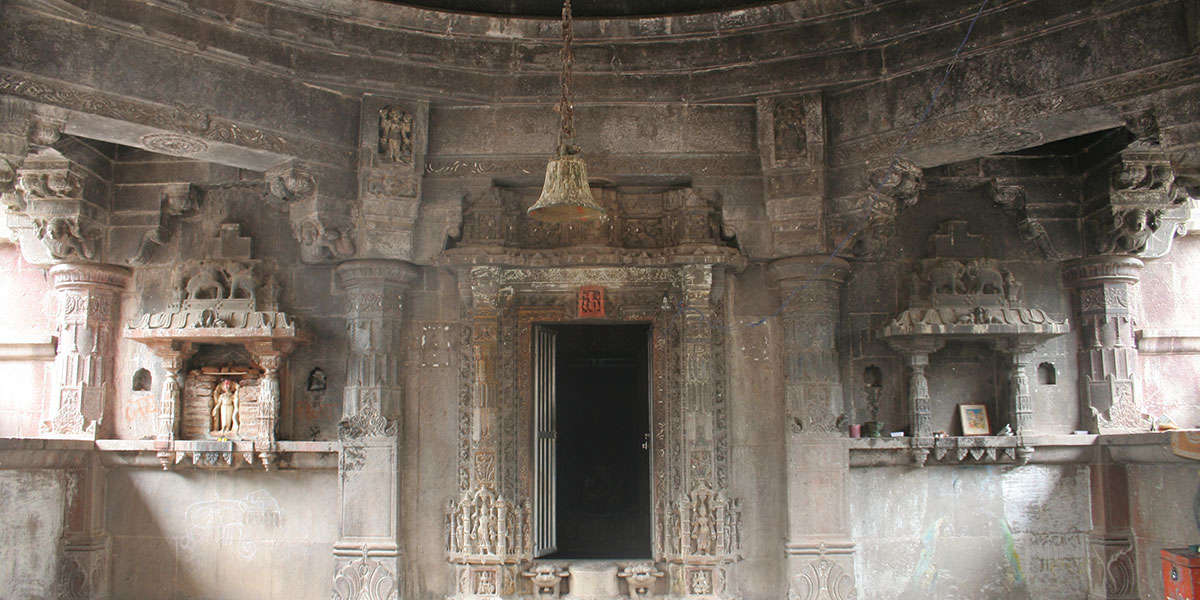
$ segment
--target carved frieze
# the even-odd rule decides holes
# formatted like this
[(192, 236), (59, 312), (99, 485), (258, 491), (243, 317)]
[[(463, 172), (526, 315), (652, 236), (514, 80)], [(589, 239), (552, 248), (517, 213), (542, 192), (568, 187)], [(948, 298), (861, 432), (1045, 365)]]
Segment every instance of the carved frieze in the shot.
[[(536, 198), (537, 190), (501, 188), (490, 188), (464, 197), (462, 235), (442, 257), (448, 262), (485, 263), (494, 258), (503, 262), (552, 266), (568, 264), (618, 264), (690, 261), (737, 260), (738, 252), (722, 234), (719, 199), (715, 191), (681, 188), (658, 193), (627, 193), (611, 188), (593, 188), (593, 194), (610, 216), (597, 222), (565, 224), (544, 223), (527, 218), (526, 211)], [(574, 249), (586, 246), (586, 252)]]

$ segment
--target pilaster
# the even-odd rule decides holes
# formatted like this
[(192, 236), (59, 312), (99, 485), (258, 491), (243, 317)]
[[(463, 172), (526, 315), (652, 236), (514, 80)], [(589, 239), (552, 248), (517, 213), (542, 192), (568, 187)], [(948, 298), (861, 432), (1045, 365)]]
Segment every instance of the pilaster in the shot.
[(1093, 433), (1125, 432), (1143, 429), (1145, 424), (1141, 417), (1141, 383), (1137, 372), (1138, 354), (1134, 334), (1137, 316), (1138, 283), (1143, 262), (1136, 257), (1119, 255), (1102, 255), (1067, 261), (1063, 266), (1063, 277), (1068, 287), (1072, 288), (1073, 307), (1079, 334), (1077, 352), (1080, 379), (1081, 417), (1084, 426)]
[[(404, 297), (418, 269), (406, 263), (389, 260), (357, 260), (340, 263), (335, 269), (336, 280), (346, 295), (350, 346), (347, 361), (347, 381), (344, 392), (343, 419), (338, 427), (342, 448), (339, 462), (340, 534), (333, 551), (336, 561), (332, 598), (339, 600), (364, 597), (387, 599), (399, 598), (401, 586), (401, 551), (399, 541), (399, 455), (402, 423), (401, 339)], [(272, 368), (264, 362), (268, 380)]]
[(60, 542), (61, 546), (57, 598), (87, 600), (107, 600), (110, 596), (111, 539), (104, 530), (104, 505), (106, 476), (97, 455), (91, 454), (83, 465), (65, 470), (66, 484), (66, 498), (64, 528)]
[(841, 380), (835, 334), (839, 319), (841, 290), (849, 274), (849, 264), (840, 259), (820, 255), (791, 257), (775, 261), (769, 268), (784, 299), (782, 318), (785, 370), (788, 519), (785, 544), (789, 597), (797, 600), (844, 599), (855, 597), (854, 546), (850, 538), (846, 476), (848, 472), (848, 452), (839, 429), (839, 416), (843, 413)]
[(54, 388), (42, 427), (42, 432), (53, 435), (90, 438), (94, 439), (108, 404), (115, 356), (115, 339), (114, 332), (119, 314), (119, 295), (131, 278), (129, 270), (119, 266), (65, 263), (52, 267), (49, 272), (58, 305), (57, 330), (58, 345), (54, 370)]

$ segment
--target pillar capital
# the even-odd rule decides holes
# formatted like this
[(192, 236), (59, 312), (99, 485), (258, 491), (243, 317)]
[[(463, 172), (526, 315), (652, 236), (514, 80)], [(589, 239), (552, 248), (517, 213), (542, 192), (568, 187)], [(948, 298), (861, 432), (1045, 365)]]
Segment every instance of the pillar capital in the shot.
[(782, 258), (772, 261), (768, 266), (768, 274), (782, 287), (794, 287), (809, 282), (821, 282), (841, 286), (849, 279), (850, 271), (850, 264), (843, 259), (828, 255), (804, 255)]
[(1061, 266), (1064, 282), (1070, 287), (1078, 288), (1107, 283), (1125, 283), (1130, 284), (1138, 282), (1144, 262), (1137, 257), (1125, 255), (1099, 255), (1064, 261)]
[(340, 288), (349, 291), (357, 288), (372, 287), (406, 287), (418, 275), (418, 269), (413, 265), (403, 261), (387, 259), (357, 259), (342, 262), (335, 267), (334, 274)]

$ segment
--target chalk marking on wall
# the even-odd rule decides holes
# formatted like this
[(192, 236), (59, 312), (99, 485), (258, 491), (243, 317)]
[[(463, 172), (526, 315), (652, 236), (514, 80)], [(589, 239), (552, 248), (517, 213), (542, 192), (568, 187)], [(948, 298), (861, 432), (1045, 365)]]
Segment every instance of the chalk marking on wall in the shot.
[(222, 547), (235, 545), (239, 558), (248, 559), (256, 555), (259, 540), (252, 537), (255, 529), (276, 529), (283, 524), (283, 512), (277, 501), (264, 488), (249, 493), (241, 500), (220, 498), (218, 494), (211, 500), (198, 501), (189, 506), (184, 513), (184, 520), (187, 525), (187, 532), (179, 541), (180, 548), (185, 551), (191, 551), (206, 543), (215, 543)]

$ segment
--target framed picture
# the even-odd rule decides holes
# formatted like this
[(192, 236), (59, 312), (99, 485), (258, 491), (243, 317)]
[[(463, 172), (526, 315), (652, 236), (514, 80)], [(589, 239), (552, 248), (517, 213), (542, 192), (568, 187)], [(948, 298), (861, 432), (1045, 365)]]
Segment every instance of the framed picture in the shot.
[(982, 404), (958, 404), (963, 436), (991, 435), (986, 405)]

